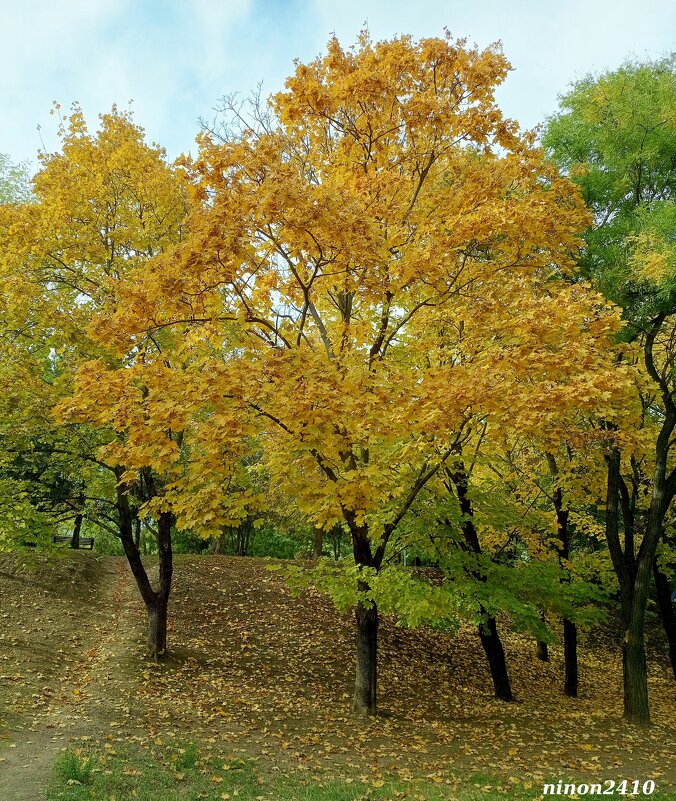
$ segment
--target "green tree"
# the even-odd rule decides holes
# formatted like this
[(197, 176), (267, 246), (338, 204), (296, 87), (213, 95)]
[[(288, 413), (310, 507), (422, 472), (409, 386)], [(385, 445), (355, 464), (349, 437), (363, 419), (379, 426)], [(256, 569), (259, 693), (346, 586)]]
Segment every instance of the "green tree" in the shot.
[(29, 169), (26, 163), (13, 163), (8, 155), (0, 153), (0, 204), (19, 203), (24, 203), (31, 199), (31, 189)]
[[(659, 542), (664, 533), (665, 520), (676, 491), (673, 435), (676, 424), (676, 244), (673, 233), (676, 226), (676, 77), (673, 58), (651, 63), (630, 63), (613, 72), (579, 81), (562, 99), (560, 113), (548, 122), (543, 141), (558, 165), (577, 182), (595, 217), (585, 236), (586, 243), (579, 272), (623, 308), (626, 337), (637, 345), (637, 386), (643, 410), (641, 430), (650, 447), (639, 453), (626, 446), (608, 426), (606, 524), (607, 543), (620, 586), (624, 630), (624, 715), (631, 721), (649, 723), (644, 624), (651, 570), (656, 572), (663, 616), (676, 676), (676, 632), (669, 597), (668, 579), (654, 561)], [(645, 508), (640, 505), (646, 483), (649, 487)]]

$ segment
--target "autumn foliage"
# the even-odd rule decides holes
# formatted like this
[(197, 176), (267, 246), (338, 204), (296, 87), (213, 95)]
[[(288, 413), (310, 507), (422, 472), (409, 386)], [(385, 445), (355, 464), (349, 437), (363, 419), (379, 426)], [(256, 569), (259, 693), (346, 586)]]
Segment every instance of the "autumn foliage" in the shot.
[[(213, 538), (226, 527), (262, 518), (282, 495), (317, 530), (345, 529), (352, 545), (353, 565), (309, 578), (354, 612), (356, 629), (355, 712), (376, 711), (379, 606), (411, 624), (443, 624), (456, 615), (473, 621), (482, 639), (499, 698), (513, 697), (495, 617), (507, 607), (540, 633), (545, 611), (584, 621), (586, 600), (573, 566), (562, 516), (577, 505), (579, 530), (604, 528), (590, 508), (604, 492), (604, 457), (620, 446), (639, 453), (641, 443), (636, 350), (621, 341), (621, 311), (576, 273), (584, 231), (594, 222), (575, 183), (561, 175), (531, 134), (504, 118), (493, 97), (510, 67), (498, 48), (472, 49), (463, 41), (401, 38), (374, 44), (365, 34), (351, 50), (331, 39), (325, 55), (297, 69), (270, 103), (231, 104), (224, 131), (200, 134), (198, 155), (169, 168), (128, 117), (115, 112), (102, 119), (100, 133), (90, 135), (78, 111), (69, 119), (61, 153), (44, 159), (32, 204), (8, 209), (3, 268), (11, 278), (12, 315), (30, 322), (59, 357), (61, 394), (50, 400), (58, 425), (99, 432), (87, 455), (114, 470), (118, 513), (124, 518), (124, 498), (135, 495), (139, 518), (156, 521), (165, 545), (170, 526)], [(399, 557), (406, 546), (428, 554), (443, 576), (439, 586), (403, 573)], [(494, 556), (518, 540), (509, 565)]]

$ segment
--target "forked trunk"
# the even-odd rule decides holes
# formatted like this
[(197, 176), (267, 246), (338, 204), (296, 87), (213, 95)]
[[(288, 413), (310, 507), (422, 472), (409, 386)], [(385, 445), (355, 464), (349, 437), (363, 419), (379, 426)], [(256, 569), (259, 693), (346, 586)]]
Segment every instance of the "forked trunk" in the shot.
[[(621, 474), (621, 457), (619, 449), (616, 445), (606, 457), (608, 472), (606, 503), (606, 539), (613, 564), (620, 586), (625, 635), (623, 645), (624, 717), (633, 723), (650, 724), (644, 632), (645, 616), (650, 577), (660, 539), (664, 533), (665, 518), (676, 492), (676, 469), (668, 470), (674, 430), (676, 426), (676, 405), (669, 382), (656, 366), (653, 353), (654, 341), (667, 315), (662, 311), (654, 320), (644, 339), (644, 361), (648, 373), (660, 389), (664, 403), (664, 418), (656, 440), (651, 502), (646, 521), (644, 535), (637, 555), (634, 554), (634, 542), (633, 521), (625, 511), (628, 491)], [(619, 497), (623, 497), (623, 512), (625, 527), (624, 549), (619, 537)]]
[(127, 491), (121, 480), (124, 468), (118, 468), (117, 503), (119, 517), (120, 537), (129, 565), (146, 608), (148, 619), (148, 647), (150, 656), (156, 660), (163, 658), (167, 650), (167, 614), (173, 571), (173, 560), (171, 538), (172, 515), (168, 512), (159, 513), (158, 520), (159, 587), (156, 592), (152, 586), (142, 561), (133, 533), (132, 518)]
[[(479, 625), (478, 630), (482, 645), (486, 655), (494, 685), (495, 697), (501, 700), (508, 701), (514, 700), (510, 684), (503, 645), (498, 633), (495, 618), (486, 614), (486, 610), (481, 606), (480, 613), (486, 621)], [(473, 508), (468, 493), (468, 476), (463, 462), (459, 459), (446, 472), (456, 491), (463, 518), (462, 529), (465, 550), (478, 554), (482, 553), (476, 529), (473, 520)], [(487, 577), (478, 571), (469, 571), (479, 581), (485, 582)], [(447, 483), (447, 489), (451, 492), (451, 483)]]

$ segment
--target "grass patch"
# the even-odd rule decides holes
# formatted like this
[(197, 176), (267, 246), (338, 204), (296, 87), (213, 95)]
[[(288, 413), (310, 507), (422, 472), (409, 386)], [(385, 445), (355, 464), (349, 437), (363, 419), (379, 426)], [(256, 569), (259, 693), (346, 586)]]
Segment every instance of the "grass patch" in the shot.
[[(77, 749), (61, 753), (55, 764), (52, 782), (47, 794), (48, 801), (210, 801), (349, 801), (503, 801), (507, 798), (519, 801), (531, 801), (542, 798), (542, 787), (500, 783), (499, 779), (483, 774), (474, 774), (461, 780), (437, 776), (432, 779), (406, 782), (381, 776), (370, 782), (347, 778), (338, 779), (312, 775), (263, 774), (254, 761), (215, 756), (191, 744), (182, 747), (175, 745), (165, 747), (147, 746), (135, 749), (106, 746), (95, 751)], [(649, 797), (653, 801), (668, 801), (673, 796), (657, 791)], [(646, 801), (647, 796), (635, 796), (637, 800)]]
[(92, 783), (94, 758), (83, 756), (74, 751), (70, 750), (61, 754), (57, 759), (55, 765), (55, 772), (58, 778), (68, 786), (79, 785), (88, 785)]
[(234, 759), (230, 756), (220, 758), (200, 751), (194, 743), (183, 747), (149, 747), (136, 750), (117, 748), (98, 748), (95, 752), (78, 749), (65, 752), (58, 757), (47, 796), (48, 801), (90, 801), (94, 798), (106, 801), (254, 801), (269, 799), (273, 801), (384, 801), (389, 798), (404, 801), (446, 801), (460, 798), (464, 801), (487, 801), (495, 797), (475, 788), (460, 796), (449, 787), (418, 782), (405, 784), (380, 778), (370, 783), (354, 780), (323, 779), (319, 776), (299, 777), (287, 775), (274, 776), (264, 775), (253, 760)]

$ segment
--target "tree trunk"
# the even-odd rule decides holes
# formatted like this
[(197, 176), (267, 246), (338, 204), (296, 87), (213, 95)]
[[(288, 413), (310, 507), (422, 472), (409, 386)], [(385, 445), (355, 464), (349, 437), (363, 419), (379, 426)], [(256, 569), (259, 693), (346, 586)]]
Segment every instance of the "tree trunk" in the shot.
[(648, 373), (660, 390), (664, 404), (664, 418), (655, 443), (655, 458), (650, 506), (646, 520), (645, 532), (636, 559), (633, 554), (633, 531), (625, 529), (625, 548), (623, 552), (619, 538), (618, 515), (618, 495), (623, 494), (620, 455), (619, 449), (614, 446), (608, 458), (608, 480), (606, 506), (606, 537), (612, 560), (620, 585), (625, 632), (623, 651), (624, 693), (624, 717), (630, 721), (642, 724), (650, 724), (644, 632), (645, 616), (650, 577), (660, 539), (664, 532), (664, 520), (676, 492), (676, 467), (668, 472), (673, 433), (676, 426), (676, 404), (669, 379), (657, 369), (653, 354), (654, 341), (667, 315), (662, 312), (655, 318), (644, 339), (644, 362)]
[[(649, 561), (639, 556), (633, 587), (630, 610), (626, 626), (623, 650), (624, 700), (624, 716), (629, 721), (646, 725), (650, 723), (647, 678), (647, 667), (644, 638), (645, 616), (651, 568), (654, 556)], [(649, 541), (651, 522), (649, 513), (648, 528), (644, 542)], [(658, 536), (655, 540), (655, 548), (658, 538)]]
[[(621, 546), (619, 536), (619, 504), (621, 475), (619, 449), (613, 448), (607, 459), (608, 471), (606, 506), (606, 536), (612, 560), (620, 585), (622, 615), (625, 631), (623, 651), (624, 717), (629, 721), (646, 725), (650, 723), (647, 680), (647, 668), (644, 641), (644, 622), (650, 572), (659, 536), (651, 526), (655, 526), (654, 499), (648, 517), (645, 534), (637, 560), (629, 549), (625, 538), (625, 550)], [(649, 554), (649, 563), (645, 556)]]
[(141, 533), (141, 526), (142, 522), (140, 518), (136, 515), (134, 522), (134, 540), (137, 550), (140, 549)]
[(676, 680), (676, 617), (674, 613), (671, 598), (671, 585), (669, 579), (659, 569), (656, 558), (653, 562), (653, 572), (655, 583), (657, 600), (661, 618), (667, 641), (669, 650), (669, 654), (673, 675)]
[(353, 713), (360, 716), (377, 715), (377, 646), (379, 621), (377, 608), (375, 604), (369, 607), (359, 602), (355, 610), (356, 628), (356, 669), (355, 684), (352, 708)]
[[(479, 634), (489, 665), (494, 685), (495, 697), (501, 700), (508, 701), (514, 700), (510, 684), (503, 646), (498, 633), (495, 619), (491, 616), (487, 616), (484, 623), (479, 626)], [(476, 530), (473, 521), (473, 510), (471, 501), (468, 494), (468, 477), (463, 461), (459, 459), (445, 472), (456, 490), (460, 508), (463, 516), (462, 528), (465, 550), (478, 554), (482, 553)], [(471, 574), (479, 581), (486, 581), (486, 576), (474, 570)], [(486, 617), (486, 610), (481, 607), (480, 614)], [(446, 487), (451, 492), (451, 485), (447, 482)]]
[(225, 553), (226, 538), (225, 531), (221, 531), (216, 538), (214, 542), (213, 554), (221, 555)]
[[(569, 520), (569, 511), (564, 508), (562, 491), (560, 486), (556, 483), (559, 475), (558, 467), (553, 454), (547, 453), (547, 460), (551, 476), (555, 483), (555, 487), (553, 495), (553, 501), (557, 519), (557, 535), (561, 544), (558, 548), (559, 562), (568, 561), (570, 556), (570, 545), (568, 524)], [(564, 694), (570, 697), (577, 697), (578, 691), (577, 629), (574, 622), (564, 619), (563, 623), (564, 633), (564, 666), (565, 670), (564, 685)]]
[(253, 519), (247, 518), (234, 530), (235, 555), (244, 557), (248, 555), (251, 536), (253, 529)]
[(157, 594), (154, 604), (147, 609), (148, 615), (148, 650), (149, 654), (155, 661), (159, 661), (166, 655), (167, 637), (167, 620), (168, 602)]
[(328, 534), (330, 543), (333, 553), (334, 558), (337, 562), (341, 556), (341, 548), (343, 535), (343, 531), (341, 525), (335, 525)]
[(497, 631), (496, 620), (492, 617), (488, 617), (485, 623), (479, 627), (480, 639), (488, 661), (494, 686), (495, 697), (504, 701), (510, 701), (514, 700), (512, 693), (508, 674), (503, 646)]
[[(536, 657), (540, 660), (545, 662), (549, 661), (548, 645), (545, 641), (537, 640), (536, 649)], [(546, 615), (544, 610), (540, 610), (540, 618), (542, 622), (546, 625)]]
[[(157, 660), (165, 656), (167, 648), (167, 611), (173, 574), (173, 556), (171, 538), (172, 515), (168, 512), (160, 512), (158, 520), (159, 583), (156, 606), (157, 638), (153, 644), (158, 646), (151, 649), (151, 656)], [(149, 609), (149, 618), (153, 615)]]
[(74, 549), (80, 549), (80, 535), (83, 519), (83, 513), (78, 513), (75, 519), (72, 537), (71, 540), (70, 547)]
[[(167, 633), (167, 614), (173, 570), (173, 559), (171, 543), (171, 530), (172, 516), (168, 511), (160, 513), (158, 520), (159, 588), (157, 592), (153, 589), (144, 566), (133, 535), (132, 515), (129, 503), (128, 490), (122, 483), (124, 468), (119, 467), (115, 470), (118, 481), (116, 490), (120, 537), (126, 557), (147, 611), (148, 621), (148, 644), (150, 656), (157, 661), (166, 655)], [(152, 497), (155, 497), (154, 483), (150, 476), (146, 480)]]
[(566, 696), (574, 698), (578, 696), (578, 670), (577, 647), (577, 633), (576, 624), (570, 620), (564, 619), (563, 623), (564, 635), (564, 661), (565, 669), (564, 692)]
[(313, 533), (313, 548), (312, 552), (313, 558), (317, 559), (321, 558), (323, 550), (323, 529), (315, 526)]
[(632, 723), (649, 724), (650, 720), (647, 681), (647, 667), (643, 635), (633, 626), (628, 630), (623, 647), (624, 712), (624, 717)]
[[(377, 712), (377, 659), (379, 619), (377, 605), (373, 603), (359, 601), (355, 609), (356, 633), (356, 663), (355, 682), (352, 706), (352, 713), (359, 716), (375, 716)], [(347, 520), (351, 532), (355, 564), (360, 568), (379, 568), (384, 550), (382, 543), (374, 555), (371, 549), (367, 525), (357, 525), (352, 515)], [(360, 594), (368, 593), (370, 588), (367, 580), (358, 578), (357, 587)]]
[(81, 529), (84, 517), (85, 503), (85, 498), (83, 490), (77, 497), (77, 513), (74, 522), (74, 526), (70, 546), (72, 549), (80, 549), (80, 539)]

